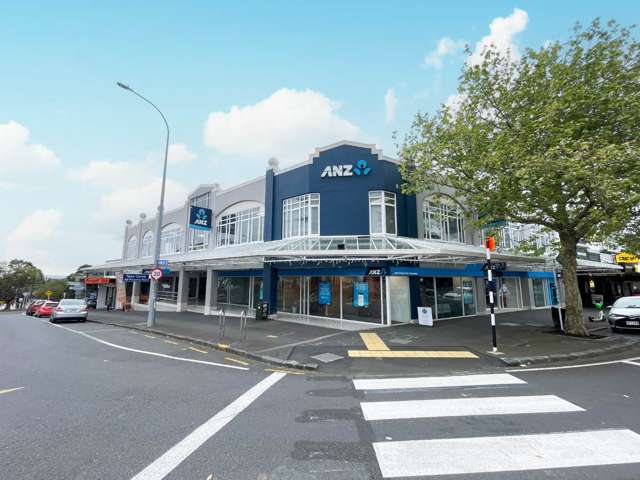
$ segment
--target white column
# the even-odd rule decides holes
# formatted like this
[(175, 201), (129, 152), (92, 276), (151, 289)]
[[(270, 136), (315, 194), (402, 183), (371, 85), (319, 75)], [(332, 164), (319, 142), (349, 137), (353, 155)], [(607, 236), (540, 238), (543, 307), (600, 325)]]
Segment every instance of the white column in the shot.
[(204, 315), (213, 315), (217, 307), (217, 295), (218, 273), (212, 268), (207, 268), (206, 286), (204, 310)]
[(189, 288), (189, 273), (182, 268), (179, 270), (178, 289), (177, 302), (176, 307), (176, 311), (179, 312), (186, 311), (187, 307)]
[(139, 300), (140, 294), (140, 282), (136, 281), (132, 282), (132, 286), (131, 303), (139, 303), (140, 299)]

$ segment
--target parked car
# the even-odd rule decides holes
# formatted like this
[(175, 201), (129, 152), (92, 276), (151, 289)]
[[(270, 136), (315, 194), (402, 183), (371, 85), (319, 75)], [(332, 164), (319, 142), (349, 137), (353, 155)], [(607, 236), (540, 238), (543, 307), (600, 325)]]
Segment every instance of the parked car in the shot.
[(53, 311), (51, 315), (50, 322), (55, 323), (60, 320), (75, 319), (82, 322), (86, 321), (88, 316), (87, 305), (83, 299), (63, 299), (58, 304)]
[(50, 301), (46, 301), (38, 307), (34, 314), (37, 317), (50, 317), (54, 309), (58, 304), (58, 302)]
[(608, 322), (611, 330), (615, 332), (622, 329), (627, 330), (640, 330), (640, 296), (630, 296), (628, 297), (622, 297), (615, 301), (607, 315)]
[(87, 307), (90, 308), (96, 309), (97, 307), (97, 297), (94, 293), (93, 295), (91, 295), (87, 298), (86, 303)]
[(30, 303), (26, 310), (26, 315), (34, 315), (37, 310), (41, 305), (45, 303), (45, 300), (35, 300)]

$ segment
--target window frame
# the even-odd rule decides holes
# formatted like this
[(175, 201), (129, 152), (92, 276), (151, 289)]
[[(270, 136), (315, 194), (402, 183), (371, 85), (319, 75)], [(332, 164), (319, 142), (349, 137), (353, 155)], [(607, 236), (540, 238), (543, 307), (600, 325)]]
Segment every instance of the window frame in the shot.
[[(423, 202), (422, 212), (424, 233), (423, 238), (428, 240), (439, 241), (450, 243), (466, 243), (466, 223), (462, 208), (451, 200), (442, 200), (436, 201), (432, 198), (425, 198)], [(432, 238), (430, 226), (434, 221), (440, 228), (440, 238)], [(450, 221), (454, 220), (458, 231), (455, 239), (452, 239), (452, 235), (450, 229)]]
[[(231, 211), (227, 213), (223, 211), (218, 217), (216, 224), (216, 248), (224, 248), (237, 245), (256, 243), (260, 243), (264, 241), (264, 219), (265, 215), (263, 206), (259, 205)], [(254, 227), (256, 227), (256, 220), (258, 232), (257, 239), (254, 235)], [(246, 241), (241, 241), (243, 235), (245, 235)], [(233, 229), (233, 235), (230, 234)]]
[[(142, 238), (141, 258), (149, 258), (153, 256), (154, 238), (154, 234), (151, 230), (147, 230)], [(148, 252), (146, 251), (148, 248)]]
[[(315, 237), (320, 236), (320, 218), (321, 214), (320, 210), (321, 206), (320, 197), (320, 193), (309, 193), (283, 199), (282, 204), (282, 213), (281, 238), (292, 238)], [(296, 231), (294, 236), (294, 220), (293, 222), (294, 214), (296, 219)]]
[[(160, 242), (160, 255), (174, 255), (182, 252), (182, 244), (184, 232), (184, 228), (180, 225), (176, 223), (171, 223), (164, 226), (161, 231)], [(168, 242), (168, 238), (171, 238), (171, 242), (174, 247), (174, 251), (165, 251), (165, 246)]]
[(138, 241), (137, 236), (134, 234), (129, 237), (127, 241), (126, 258), (127, 260), (134, 259), (138, 257)]
[[(396, 236), (398, 235), (397, 208), (397, 197), (396, 193), (385, 190), (373, 190), (368, 192), (369, 231), (370, 235), (391, 235)], [(381, 220), (382, 232), (372, 232), (372, 205), (379, 205), (381, 208)], [(394, 232), (387, 232), (387, 207), (392, 205), (394, 212)], [(372, 200), (378, 201), (381, 203), (372, 203)], [(373, 198), (378, 194), (380, 198)], [(387, 200), (391, 200), (391, 203), (388, 203)]]

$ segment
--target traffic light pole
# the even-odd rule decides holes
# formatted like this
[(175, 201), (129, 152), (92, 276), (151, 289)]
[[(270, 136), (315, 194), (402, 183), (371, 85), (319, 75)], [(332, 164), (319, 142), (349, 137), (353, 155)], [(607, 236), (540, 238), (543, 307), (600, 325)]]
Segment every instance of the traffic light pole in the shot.
[(491, 264), (491, 250), (488, 246), (486, 249), (488, 288), (489, 288), (489, 296), (490, 316), (491, 322), (492, 344), (492, 349), (493, 353), (498, 353), (497, 344), (496, 322), (495, 317), (495, 297), (492, 265)]

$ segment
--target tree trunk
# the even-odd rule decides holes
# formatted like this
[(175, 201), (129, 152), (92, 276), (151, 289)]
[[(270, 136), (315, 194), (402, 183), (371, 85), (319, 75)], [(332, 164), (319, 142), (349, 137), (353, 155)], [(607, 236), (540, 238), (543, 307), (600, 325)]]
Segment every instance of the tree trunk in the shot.
[(563, 275), (565, 295), (566, 313), (566, 317), (564, 320), (565, 334), (583, 336), (589, 335), (583, 323), (583, 316), (582, 303), (578, 285), (577, 270), (577, 240), (574, 236), (566, 234), (560, 234), (560, 253), (558, 259), (563, 268)]

